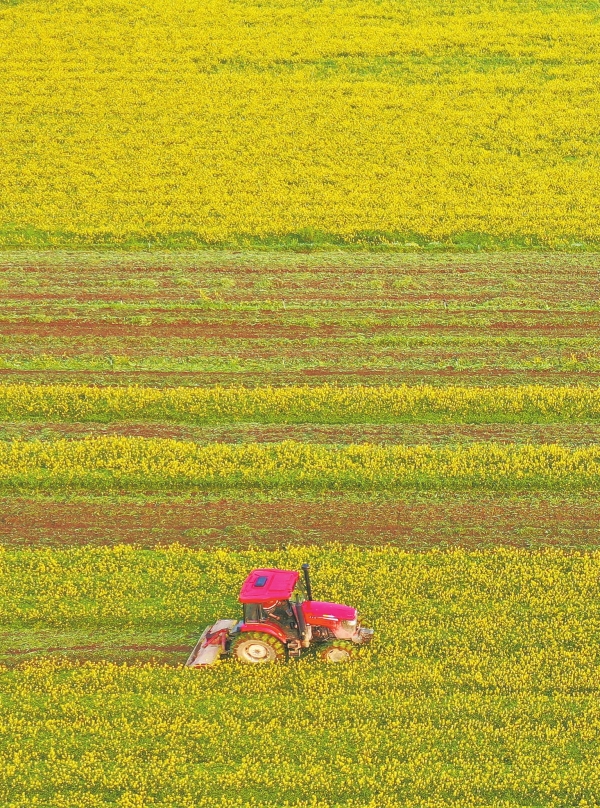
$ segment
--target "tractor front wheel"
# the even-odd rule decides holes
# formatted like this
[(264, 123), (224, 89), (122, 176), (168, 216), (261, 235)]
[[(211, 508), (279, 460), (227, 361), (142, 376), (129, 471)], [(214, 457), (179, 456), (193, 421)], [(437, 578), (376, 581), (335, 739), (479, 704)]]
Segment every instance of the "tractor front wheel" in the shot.
[(261, 632), (244, 632), (235, 640), (231, 650), (233, 655), (244, 663), (255, 664), (270, 662), (283, 661), (285, 658), (285, 647), (283, 643), (275, 637), (269, 634)]
[(333, 663), (350, 661), (356, 654), (356, 645), (350, 641), (344, 640), (334, 640), (319, 649), (318, 654), (321, 660)]

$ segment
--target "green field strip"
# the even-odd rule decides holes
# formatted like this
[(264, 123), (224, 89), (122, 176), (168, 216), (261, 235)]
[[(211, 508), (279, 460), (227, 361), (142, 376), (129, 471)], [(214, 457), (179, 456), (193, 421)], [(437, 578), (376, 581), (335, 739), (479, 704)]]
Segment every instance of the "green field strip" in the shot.
[[(509, 375), (519, 378), (520, 383), (535, 383), (536, 378), (550, 378), (556, 385), (565, 377), (575, 381), (587, 375), (597, 381), (600, 370), (600, 359), (592, 352), (596, 349), (587, 340), (581, 349), (582, 356), (577, 355), (578, 348), (571, 345), (556, 351), (550, 346), (543, 347), (543, 357), (537, 345), (533, 345), (528, 356), (518, 357), (510, 352), (504, 353), (491, 344), (481, 350), (450, 348), (441, 338), (438, 347), (431, 346), (419, 356), (406, 347), (396, 358), (385, 349), (378, 351), (355, 351), (353, 346), (335, 346), (335, 350), (326, 352), (305, 345), (300, 349), (289, 344), (285, 353), (278, 346), (271, 346), (262, 357), (248, 345), (244, 346), (244, 354), (233, 356), (224, 349), (204, 356), (195, 353), (193, 346), (187, 346), (189, 353), (175, 358), (163, 347), (166, 355), (152, 354), (147, 347), (141, 350), (138, 343), (126, 345), (116, 342), (97, 354), (79, 354), (78, 347), (66, 343), (54, 353), (43, 354), (44, 342), (28, 346), (24, 355), (14, 355), (7, 341), (4, 356), (0, 350), (0, 374), (11, 375), (54, 373), (77, 374), (90, 384), (90, 379), (109, 374), (115, 379), (143, 375), (155, 379), (166, 373), (176, 378), (194, 373), (196, 385), (204, 374), (223, 377), (233, 377), (232, 382), (262, 376), (261, 384), (274, 383), (281, 377), (291, 377), (298, 383), (299, 378), (315, 376), (321, 380), (350, 376), (361, 382), (378, 373), (380, 381), (385, 381), (388, 375), (399, 377), (397, 381), (418, 375), (429, 381), (451, 373), (462, 374), (467, 378), (498, 375)], [(129, 353), (118, 353), (125, 348)]]
[(121, 236), (108, 232), (90, 236), (73, 232), (44, 230), (30, 227), (15, 228), (4, 225), (0, 229), (0, 249), (11, 250), (16, 248), (32, 250), (47, 249), (72, 250), (142, 250), (148, 247), (159, 250), (202, 250), (207, 248), (228, 250), (243, 249), (257, 249), (284, 252), (327, 251), (332, 249), (363, 252), (367, 250), (394, 253), (425, 251), (434, 253), (478, 251), (543, 251), (551, 249), (578, 254), (582, 252), (596, 253), (600, 248), (600, 239), (586, 239), (583, 235), (562, 233), (554, 237), (548, 237), (544, 233), (526, 234), (516, 233), (501, 237), (487, 233), (462, 232), (438, 241), (432, 234), (389, 231), (359, 231), (348, 237), (335, 233), (310, 230), (260, 236), (246, 233), (232, 234), (227, 240), (209, 240), (194, 232), (179, 232), (159, 234), (139, 232)]
[(180, 336), (200, 338), (232, 338), (237, 334), (244, 339), (282, 337), (287, 329), (290, 338), (338, 338), (418, 336), (439, 332), (451, 335), (480, 336), (483, 330), (503, 336), (519, 333), (526, 336), (537, 331), (543, 334), (555, 332), (556, 336), (585, 334), (591, 336), (600, 329), (597, 314), (600, 303), (550, 307), (538, 300), (499, 300), (495, 307), (468, 301), (445, 301), (403, 302), (390, 299), (385, 306), (377, 303), (313, 308), (308, 312), (311, 301), (301, 305), (294, 303), (268, 308), (243, 308), (242, 303), (233, 309), (218, 309), (154, 300), (129, 303), (81, 304), (75, 301), (13, 303), (5, 300), (0, 312), (0, 328), (16, 336), (55, 337), (62, 331), (82, 336), (95, 335), (118, 336), (127, 331), (134, 336)]

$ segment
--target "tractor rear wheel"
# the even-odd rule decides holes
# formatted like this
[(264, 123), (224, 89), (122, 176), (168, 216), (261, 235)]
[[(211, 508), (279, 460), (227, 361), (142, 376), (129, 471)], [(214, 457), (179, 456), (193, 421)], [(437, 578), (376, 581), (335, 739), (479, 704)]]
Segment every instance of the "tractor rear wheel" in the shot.
[(269, 634), (256, 631), (241, 633), (239, 637), (234, 641), (232, 648), (232, 654), (244, 663), (255, 664), (280, 661), (285, 660), (285, 647), (283, 643), (275, 637)]
[(333, 663), (349, 661), (356, 656), (356, 645), (350, 641), (344, 640), (335, 640), (321, 647), (318, 652), (320, 659), (324, 661)]

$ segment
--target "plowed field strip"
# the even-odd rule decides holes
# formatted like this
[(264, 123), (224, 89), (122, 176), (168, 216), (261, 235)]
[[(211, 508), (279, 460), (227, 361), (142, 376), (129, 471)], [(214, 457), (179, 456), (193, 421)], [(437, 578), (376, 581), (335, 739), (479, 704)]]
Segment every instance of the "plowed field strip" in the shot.
[(124, 644), (121, 637), (117, 637), (114, 642), (107, 641), (100, 643), (68, 644), (68, 636), (64, 645), (48, 644), (50, 645), (36, 644), (44, 640), (44, 636), (32, 636), (31, 647), (5, 647), (5, 643), (11, 641), (12, 637), (1, 638), (0, 651), (0, 664), (12, 668), (39, 656), (60, 658), (80, 662), (93, 661), (132, 662), (138, 664), (143, 661), (158, 664), (180, 665), (184, 663), (194, 644), (164, 643), (164, 634), (156, 633), (156, 642), (133, 644)]
[[(251, 327), (242, 331), (243, 337), (198, 336), (174, 332), (167, 342), (148, 327), (143, 331), (134, 326), (119, 326), (120, 334), (111, 334), (112, 324), (108, 324), (106, 334), (83, 333), (73, 334), (58, 332), (54, 334), (11, 334), (0, 331), (0, 347), (5, 355), (12, 348), (14, 356), (42, 349), (49, 355), (65, 352), (74, 354), (102, 355), (102, 351), (128, 351), (136, 356), (193, 356), (198, 350), (208, 355), (219, 356), (227, 352), (242, 356), (251, 351), (287, 353), (291, 351), (318, 349), (319, 355), (352, 350), (355, 354), (379, 353), (388, 350), (424, 353), (441, 350), (483, 355), (491, 349), (502, 356), (508, 352), (526, 354), (532, 350), (549, 354), (565, 351), (598, 351), (599, 344), (593, 333), (589, 335), (583, 329), (577, 330), (574, 336), (552, 335), (530, 333), (526, 335), (497, 333), (489, 334), (487, 328), (471, 334), (458, 329), (450, 333), (408, 333), (403, 329), (389, 329), (381, 333), (354, 333), (350, 330), (331, 335), (311, 329), (292, 330), (285, 336), (273, 337), (258, 330), (255, 334)], [(145, 340), (140, 344), (140, 333), (144, 334)], [(103, 336), (105, 341), (99, 341), (96, 336)]]
[(435, 445), (476, 442), (523, 443), (558, 443), (570, 446), (578, 446), (600, 443), (600, 424), (469, 424), (465, 425), (407, 424), (382, 425), (376, 424), (323, 425), (315, 424), (272, 425), (266, 424), (235, 424), (219, 426), (195, 426), (156, 422), (82, 423), (44, 423), (0, 423), (0, 440), (55, 440), (63, 438), (82, 439), (89, 436), (107, 436), (117, 435), (152, 438), (168, 438), (206, 443), (280, 442), (286, 440), (311, 443), (346, 444), (361, 442), (417, 445), (422, 443)]
[(178, 543), (192, 547), (228, 546), (234, 548), (253, 546), (271, 548), (289, 544), (352, 543), (367, 547), (387, 543), (418, 550), (441, 545), (475, 548), (494, 545), (526, 547), (551, 546), (579, 548), (600, 546), (600, 497), (591, 494), (583, 497), (478, 495), (463, 493), (432, 495), (423, 494), (396, 498), (354, 499), (340, 495), (314, 499), (285, 497), (268, 500), (254, 498), (202, 497), (180, 500), (161, 498), (147, 500), (99, 498), (60, 501), (42, 498), (3, 497), (0, 501), (0, 543), (11, 547), (133, 543), (148, 547), (158, 544)]
[(357, 384), (388, 384), (393, 385), (425, 383), (435, 385), (457, 384), (475, 386), (508, 384), (513, 385), (540, 384), (554, 386), (584, 384), (600, 385), (600, 371), (583, 369), (491, 368), (480, 367), (470, 368), (451, 367), (422, 369), (406, 368), (373, 368), (365, 367), (352, 369), (322, 368), (223, 371), (219, 370), (165, 370), (111, 369), (35, 368), (0, 368), (0, 378), (5, 383), (25, 383), (30, 384), (65, 383), (126, 386), (140, 384), (159, 388), (177, 386), (245, 385), (251, 387), (268, 385), (279, 386), (298, 384), (309, 384), (337, 383), (346, 385)]
[(595, 255), (390, 255), (325, 253), (314, 255), (203, 252), (183, 254), (116, 254), (16, 253), (0, 258), (1, 307), (4, 320), (0, 324), (0, 372), (4, 378), (49, 381), (59, 378), (96, 383), (196, 384), (233, 383), (256, 384), (316, 381), (461, 382), (558, 383), (597, 382), (600, 377), (600, 317), (596, 316), (600, 298), (598, 259)]
[(170, 279), (172, 287), (185, 275), (238, 276), (242, 278), (257, 278), (262, 282), (312, 278), (329, 286), (344, 280), (354, 287), (374, 276), (418, 273), (424, 277), (457, 284), (474, 280), (489, 286), (497, 285), (507, 272), (514, 272), (519, 283), (530, 275), (560, 288), (561, 281), (573, 285), (594, 273), (597, 267), (597, 256), (591, 253), (524, 252), (462, 253), (397, 253), (347, 252), (319, 250), (310, 252), (205, 250), (193, 251), (83, 251), (46, 250), (4, 250), (0, 263), (0, 272), (13, 276), (33, 276), (43, 273), (47, 286), (53, 283), (77, 286), (77, 277), (81, 275), (100, 288), (106, 285), (106, 277), (132, 282), (141, 278), (142, 284), (150, 271), (155, 280), (166, 282)]
[(119, 305), (91, 307), (63, 302), (54, 308), (25, 306), (5, 308), (0, 317), (0, 328), (27, 333), (37, 328), (52, 331), (69, 327), (92, 328), (102, 325), (118, 327), (145, 328), (209, 329), (224, 330), (292, 328), (298, 330), (317, 331), (321, 328), (335, 328), (341, 331), (362, 330), (384, 331), (404, 328), (455, 327), (475, 329), (490, 326), (508, 326), (547, 327), (551, 325), (562, 326), (568, 317), (568, 325), (597, 326), (598, 311), (585, 308), (579, 309), (506, 308), (499, 309), (441, 306), (390, 306), (383, 308), (356, 307), (352, 309), (325, 308), (308, 312), (280, 308), (266, 309), (261, 311), (216, 309), (209, 308), (194, 310), (192, 306), (141, 306), (137, 308)]
[(592, 337), (559, 338), (514, 336), (508, 337), (420, 336), (400, 335), (368, 339), (363, 337), (333, 339), (314, 336), (303, 340), (284, 339), (276, 340), (161, 339), (153, 336), (144, 340), (131, 336), (100, 339), (89, 336), (51, 339), (0, 336), (0, 363), (5, 369), (24, 370), (75, 370), (96, 371), (117, 369), (139, 371), (217, 371), (226, 372), (310, 370), (333, 372), (344, 370), (380, 369), (388, 371), (437, 370), (460, 366), (464, 369), (539, 370), (577, 370), (600, 371), (600, 354), (597, 340)]
[(151, 325), (141, 325), (125, 323), (66, 320), (50, 322), (0, 322), (0, 338), (19, 336), (33, 336), (37, 338), (92, 337), (114, 337), (143, 340), (150, 338), (256, 340), (279, 338), (286, 340), (303, 340), (315, 338), (351, 338), (356, 335), (367, 339), (371, 336), (415, 334), (485, 337), (490, 333), (515, 334), (579, 338), (583, 333), (588, 337), (600, 332), (600, 316), (571, 317), (567, 323), (563, 313), (561, 321), (551, 323), (514, 321), (491, 322), (474, 325), (448, 323), (427, 323), (361, 325), (357, 324), (344, 327), (340, 325), (320, 324), (305, 326), (293, 324), (245, 323), (238, 324), (196, 323), (185, 321), (169, 323), (157, 322)]
[(199, 318), (206, 314), (212, 319), (220, 313), (231, 318), (232, 313), (262, 315), (285, 312), (298, 316), (326, 316), (336, 312), (352, 316), (358, 313), (386, 318), (398, 313), (458, 313), (480, 315), (504, 313), (546, 313), (550, 316), (562, 313), (597, 312), (600, 308), (593, 286), (584, 293), (575, 288), (571, 297), (563, 299), (550, 292), (545, 295), (536, 289), (536, 295), (518, 296), (492, 292), (484, 294), (459, 294), (452, 291), (420, 294), (330, 294), (318, 297), (315, 292), (296, 293), (285, 297), (253, 292), (223, 298), (219, 295), (196, 294), (192, 295), (156, 294), (82, 293), (13, 293), (4, 291), (0, 300), (0, 311), (5, 319), (14, 321), (30, 317), (41, 321), (47, 318), (61, 319), (67, 311), (91, 319), (93, 315), (115, 317), (137, 315), (173, 315), (181, 312), (182, 319), (190, 316)]
[(120, 303), (180, 301), (197, 306), (246, 304), (271, 307), (275, 304), (305, 303), (317, 311), (322, 305), (339, 304), (398, 305), (460, 301), (503, 307), (502, 300), (513, 299), (511, 307), (524, 308), (516, 300), (532, 297), (554, 308), (563, 303), (569, 308), (577, 301), (598, 304), (598, 283), (597, 260), (595, 256), (552, 255), (422, 256), (389, 256), (324, 254), (302, 258), (293, 254), (281, 255), (273, 260), (260, 253), (248, 254), (246, 258), (229, 254), (169, 254), (162, 263), (151, 255), (91, 255), (69, 256), (58, 252), (35, 255), (18, 254), (0, 259), (0, 275), (4, 301), (75, 301), (95, 303), (102, 300)]

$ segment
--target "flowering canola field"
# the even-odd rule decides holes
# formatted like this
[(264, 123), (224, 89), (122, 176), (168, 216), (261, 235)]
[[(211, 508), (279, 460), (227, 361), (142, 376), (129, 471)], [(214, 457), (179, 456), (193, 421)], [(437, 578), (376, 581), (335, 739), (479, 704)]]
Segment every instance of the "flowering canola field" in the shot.
[(554, 0), (486, 0), (475, 5), (469, 2), (346, 0), (339, 2), (148, 0), (144, 3), (60, 0), (18, 0), (0, 5), (1, 116), (3, 145), (0, 155), (0, 244), (182, 244), (311, 242), (414, 245), (442, 242), (568, 245), (600, 241), (600, 89), (600, 30), (597, 4)]
[(491, 422), (508, 421), (600, 421), (600, 388), (590, 386), (566, 387), (545, 387), (540, 385), (473, 387), (419, 385), (334, 387), (329, 385), (246, 388), (239, 386), (201, 388), (101, 387), (78, 385), (9, 385), (0, 385), (0, 420), (85, 421), (116, 421), (130, 419), (183, 422), (200, 424), (245, 422), (288, 423), (349, 423), (431, 421)]
[(17, 440), (0, 444), (0, 490), (73, 490), (112, 491), (209, 489), (300, 489), (335, 490), (343, 489), (390, 490), (405, 488), (579, 488), (597, 489), (600, 485), (600, 445), (572, 449), (557, 444), (521, 445), (486, 443), (442, 447), (393, 445), (388, 446), (365, 443), (340, 447), (287, 441), (271, 444), (248, 443), (234, 444), (217, 443), (202, 445), (191, 442), (155, 438), (108, 437), (47, 442)]
[(338, 808), (414, 806), (598, 806), (600, 779), (597, 763), (600, 723), (598, 700), (600, 644), (599, 555), (505, 550), (414, 554), (388, 548), (234, 552), (137, 549), (122, 547), (0, 552), (0, 610), (6, 639), (13, 649), (58, 643), (69, 633), (104, 650), (131, 635), (173, 641), (193, 635), (214, 616), (236, 616), (235, 594), (248, 569), (260, 564), (295, 567), (310, 559), (319, 597), (355, 604), (377, 630), (377, 641), (350, 666), (325, 665), (314, 659), (252, 670), (227, 661), (210, 670), (197, 671), (152, 664), (128, 666), (48, 657), (14, 666), (0, 664), (0, 802), (11, 808), (35, 806), (88, 807), (195, 806)]

